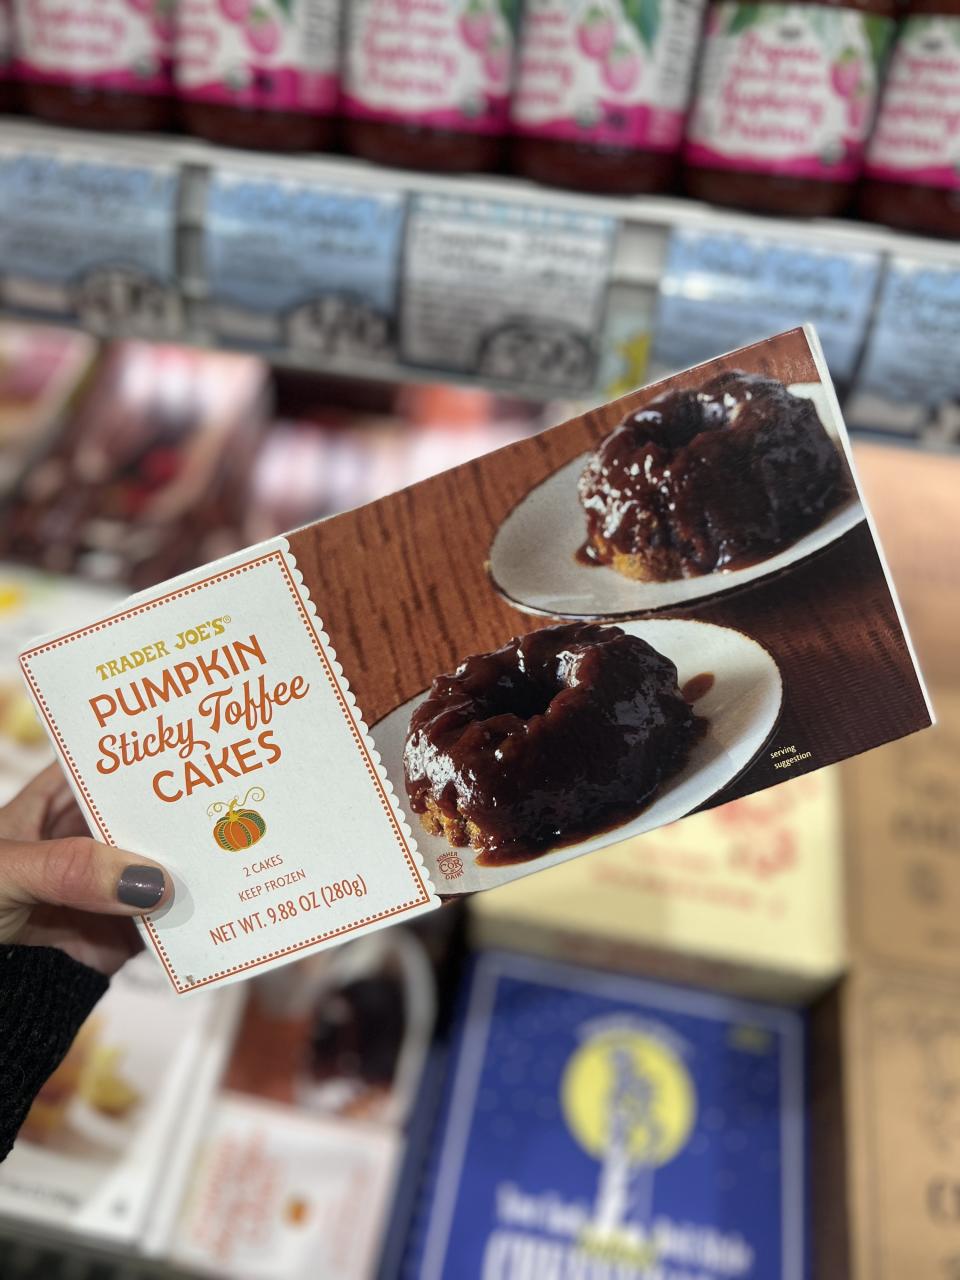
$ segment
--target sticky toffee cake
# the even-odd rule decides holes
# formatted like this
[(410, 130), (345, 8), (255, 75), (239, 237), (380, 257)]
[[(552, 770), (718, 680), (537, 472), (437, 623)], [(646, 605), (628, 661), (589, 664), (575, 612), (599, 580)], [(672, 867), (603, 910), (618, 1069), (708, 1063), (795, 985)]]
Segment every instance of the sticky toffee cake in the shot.
[(730, 371), (711, 380), (698, 390), (667, 392), (629, 416), (599, 445), (579, 480), (579, 498), (587, 519), (586, 557), (639, 581), (663, 581), (692, 577), (755, 562), (790, 544), (815, 527), (849, 492), (849, 481), (840, 453), (823, 426), (812, 401), (792, 394), (776, 379)]
[(520, 861), (630, 818), (649, 804), (664, 781), (680, 769), (706, 726), (679, 693), (675, 664), (644, 641), (617, 628), (588, 622), (551, 626), (514, 639), (494, 652), (467, 657), (453, 674), (438, 676), (411, 718), (404, 754), (405, 783), (410, 802), (426, 830), (458, 846), (472, 846), (486, 863)]

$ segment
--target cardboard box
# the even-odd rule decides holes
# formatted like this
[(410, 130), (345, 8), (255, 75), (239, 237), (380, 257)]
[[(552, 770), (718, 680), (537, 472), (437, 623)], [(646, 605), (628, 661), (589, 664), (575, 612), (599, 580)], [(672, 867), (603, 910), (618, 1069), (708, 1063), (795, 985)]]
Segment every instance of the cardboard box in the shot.
[(757, 796), (744, 798), (578, 860), (470, 901), (471, 936), (478, 945), (501, 947), (731, 991), (757, 998), (791, 1001), (809, 999), (841, 976), (846, 957), (843, 905), (842, 822), (836, 770), (822, 770)]
[(194, 1002), (177, 1001), (154, 963), (145, 953), (126, 965), (78, 1035), (65, 1060), (40, 1091), (11, 1153), (0, 1167), (0, 1215), (47, 1236), (61, 1234), (96, 1244), (136, 1251), (142, 1246), (161, 1183), (181, 1164), (181, 1154), (190, 1139), (190, 1126), (181, 1121), (199, 1103), (207, 1107), (231, 1042), (240, 992), (208, 993)]
[(480, 956), (470, 979), (455, 1044), (451, 1081), (402, 1275), (420, 1280), (460, 1280), (465, 1276), (589, 1276), (594, 1279), (723, 1280), (750, 1276), (791, 1280), (808, 1275), (805, 1223), (804, 1035), (801, 1017), (789, 1011), (503, 953)]
[(900, 446), (893, 447), (857, 442), (854, 453), (863, 491), (876, 523), (923, 668), (930, 682), (937, 684), (960, 684), (956, 638), (960, 630), (960, 505), (956, 499), (960, 488), (960, 458), (949, 453), (924, 452)]
[[(21, 655), (21, 666), (85, 813), (101, 838), (165, 860), (175, 883), (174, 901), (143, 924), (146, 939), (181, 994), (250, 974), (436, 907), (438, 897), (491, 888), (773, 785), (930, 725), (927, 700), (850, 463), (842, 419), (814, 332), (797, 329), (715, 360), (356, 511), (302, 529), (140, 594), (98, 623), (41, 641)], [(597, 559), (615, 551), (616, 532), (589, 522), (612, 474), (609, 519), (624, 506), (639, 513), (618, 569), (583, 556), (585, 534)], [(640, 562), (664, 581), (631, 578)], [(692, 412), (701, 446), (686, 450)]]
[(211, 1115), (174, 1243), (170, 1260), (194, 1273), (238, 1280), (369, 1280), (373, 1276), (400, 1147), (400, 1136), (391, 1129), (306, 1116), (281, 1106), (225, 1093)]
[(881, 751), (847, 762), (841, 767), (847, 835), (848, 910), (851, 948), (858, 962), (885, 965), (956, 979), (960, 972), (960, 688), (936, 687), (934, 696), (939, 719), (932, 732), (886, 746)]
[(812, 1179), (815, 1273), (819, 1280), (951, 1280), (960, 1273), (960, 997), (955, 986), (898, 970), (861, 967), (817, 1013), (813, 1022), (812, 1111)]

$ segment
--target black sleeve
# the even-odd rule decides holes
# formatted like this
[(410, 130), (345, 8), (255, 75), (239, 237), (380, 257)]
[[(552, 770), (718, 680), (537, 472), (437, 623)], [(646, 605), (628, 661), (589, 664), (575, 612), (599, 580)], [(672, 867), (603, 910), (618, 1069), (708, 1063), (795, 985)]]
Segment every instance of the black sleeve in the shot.
[(61, 1062), (80, 1027), (109, 985), (105, 977), (54, 948), (25, 946), (0, 946), (0, 1162), (7, 1156), (37, 1092)]

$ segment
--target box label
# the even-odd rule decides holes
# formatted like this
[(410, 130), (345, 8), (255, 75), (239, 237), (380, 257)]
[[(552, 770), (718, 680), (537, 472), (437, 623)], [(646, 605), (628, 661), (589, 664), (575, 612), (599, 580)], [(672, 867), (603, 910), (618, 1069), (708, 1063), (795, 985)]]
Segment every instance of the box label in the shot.
[(84, 327), (100, 335), (116, 331), (158, 338), (175, 336), (181, 329), (181, 302), (176, 284), (175, 239), (179, 176), (176, 167), (162, 164), (106, 164), (53, 152), (27, 153), (13, 147), (0, 149), (0, 296), (5, 306), (32, 312), (76, 317)]
[(176, 889), (173, 903), (142, 926), (179, 993), (242, 975), (293, 953), (375, 928), (381, 922), (431, 908), (431, 892), (415, 847), (322, 628), (282, 539), (213, 565), (206, 574), (136, 597), (121, 611), (59, 639), (40, 644), (21, 655), (21, 665), (86, 813), (103, 841), (153, 856), (171, 871)]
[(211, 320), (217, 332), (234, 340), (328, 357), (385, 356), (393, 350), (398, 263), (405, 205), (400, 193), (347, 191), (320, 185), (254, 178), (220, 169), (212, 177), (205, 222), (205, 264), (211, 299)]
[(955, 356), (960, 338), (960, 269), (899, 255), (890, 261), (878, 302), (877, 312), (857, 382), (850, 412), (851, 420), (861, 426), (916, 431), (951, 439), (960, 438), (960, 414), (955, 403), (960, 396), (960, 369)]
[(614, 219), (501, 202), (431, 195), (418, 197), (413, 203), (407, 235), (402, 308), (402, 355), (408, 362), (468, 373), (501, 382), (557, 390), (583, 390), (592, 385), (597, 355), (594, 339), (601, 326), (615, 226)]
[(851, 378), (870, 315), (880, 269), (880, 256), (870, 252), (829, 252), (809, 245), (791, 244), (741, 234), (678, 230), (671, 235), (654, 330), (654, 365), (668, 371), (717, 356), (719, 349), (753, 341), (776, 328), (808, 322), (816, 325), (832, 375), (840, 382)]

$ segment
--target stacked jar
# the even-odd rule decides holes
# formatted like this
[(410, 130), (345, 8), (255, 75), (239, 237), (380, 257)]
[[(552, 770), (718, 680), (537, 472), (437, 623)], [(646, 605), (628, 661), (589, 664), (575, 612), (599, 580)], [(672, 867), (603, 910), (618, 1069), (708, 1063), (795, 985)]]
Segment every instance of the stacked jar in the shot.
[(914, 0), (899, 35), (886, 80), (877, 122), (868, 150), (864, 184), (860, 196), (860, 210), (866, 217), (898, 227), (933, 234), (960, 237), (960, 0)]
[(347, 17), (342, 108), (347, 146), (357, 155), (386, 164), (448, 172), (491, 169), (498, 166), (507, 125), (516, 31), (520, 12), (519, 0), (350, 0)]
[(702, 22), (702, 0), (661, 0), (660, 4), (636, 0), (587, 0), (577, 5), (565, 0), (527, 0), (512, 113), (514, 168), (534, 180), (601, 193), (636, 193), (666, 190), (673, 184)]
[(702, 59), (684, 151), (685, 184), (689, 193), (704, 200), (760, 211), (806, 216), (838, 214), (849, 204), (861, 171), (886, 51), (893, 30), (894, 0), (797, 0), (789, 4), (754, 3), (743, 0), (714, 0), (708, 16)]
[(339, 92), (340, 0), (179, 0), (176, 51), (176, 84), (184, 124), (194, 134), (222, 144), (281, 151), (324, 150), (333, 142)]
[(172, 120), (172, 74), (175, 0), (14, 0), (15, 77), (21, 82), (24, 105), (34, 115), (57, 122), (106, 129), (143, 130), (166, 127)]

